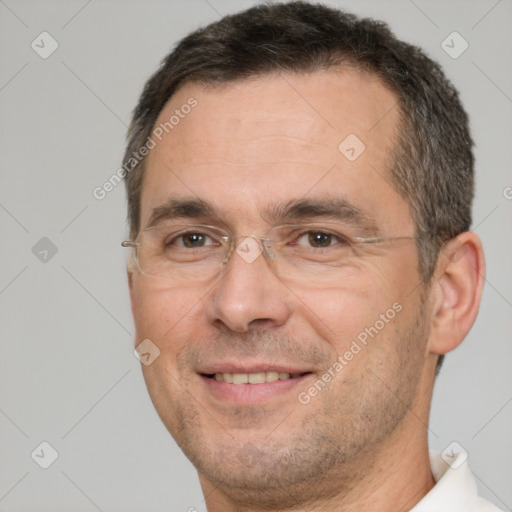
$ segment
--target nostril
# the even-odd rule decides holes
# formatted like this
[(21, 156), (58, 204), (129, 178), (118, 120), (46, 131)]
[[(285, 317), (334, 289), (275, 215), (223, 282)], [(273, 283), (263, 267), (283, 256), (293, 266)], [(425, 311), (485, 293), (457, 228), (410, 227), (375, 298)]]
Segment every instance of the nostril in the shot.
[(266, 326), (264, 325), (270, 323), (273, 321), (269, 318), (259, 318), (252, 320), (249, 324), (249, 328), (252, 327), (256, 327), (260, 328)]

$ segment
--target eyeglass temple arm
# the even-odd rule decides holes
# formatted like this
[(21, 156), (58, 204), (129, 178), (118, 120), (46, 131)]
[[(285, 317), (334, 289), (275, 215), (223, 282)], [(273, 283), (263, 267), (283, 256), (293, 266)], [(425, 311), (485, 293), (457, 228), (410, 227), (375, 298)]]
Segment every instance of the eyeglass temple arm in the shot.
[(379, 237), (369, 238), (355, 237), (354, 236), (353, 241), (361, 243), (376, 243), (393, 241), (404, 240), (412, 240), (416, 238), (417, 237), (407, 236), (402, 236), (400, 237)]
[(138, 243), (133, 241), (127, 240), (123, 241), (121, 243), (122, 248), (123, 247), (136, 247), (140, 244)]

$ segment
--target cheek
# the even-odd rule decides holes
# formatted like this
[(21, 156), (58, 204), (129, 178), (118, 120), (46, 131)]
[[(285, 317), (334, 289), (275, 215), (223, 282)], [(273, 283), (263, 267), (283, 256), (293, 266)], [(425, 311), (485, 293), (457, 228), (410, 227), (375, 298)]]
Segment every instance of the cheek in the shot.
[(293, 290), (296, 305), (297, 313), (313, 326), (321, 338), (332, 340), (342, 344), (347, 341), (365, 327), (379, 318), (379, 314), (385, 312), (393, 303), (393, 292), (380, 276), (367, 277), (368, 275), (361, 272), (334, 286), (318, 288), (311, 288), (305, 291), (298, 288)]
[(204, 310), (204, 294), (185, 288), (173, 290), (159, 286), (155, 283), (139, 281), (134, 287), (134, 319), (136, 331), (136, 344), (149, 337), (159, 348), (161, 352), (178, 351), (184, 340), (190, 337), (191, 332), (194, 332), (194, 326), (198, 327)]
[(395, 334), (403, 322), (407, 323), (409, 314), (405, 306), (411, 302), (413, 296), (407, 296), (418, 282), (413, 279), (410, 262), (402, 267), (402, 275), (393, 275), (394, 270), (383, 266), (366, 268), (351, 276), (337, 287), (318, 289), (311, 289), (306, 292), (294, 289), (294, 294), (297, 299), (297, 312), (314, 330), (318, 337), (329, 343), (338, 355), (342, 355), (349, 351), (357, 352), (357, 358), (347, 353), (348, 358), (362, 360), (374, 350), (376, 357), (382, 357), (382, 353), (392, 349)]

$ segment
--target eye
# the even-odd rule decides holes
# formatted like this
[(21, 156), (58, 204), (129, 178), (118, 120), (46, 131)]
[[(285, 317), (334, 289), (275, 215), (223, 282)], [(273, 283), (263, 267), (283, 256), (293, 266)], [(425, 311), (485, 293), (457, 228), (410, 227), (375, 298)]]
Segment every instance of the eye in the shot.
[(335, 235), (331, 233), (323, 231), (309, 231), (299, 236), (296, 242), (297, 245), (304, 245), (315, 248), (324, 248), (329, 247), (340, 244), (347, 243), (347, 241), (341, 236)]
[(166, 245), (169, 246), (173, 245), (179, 247), (192, 248), (196, 248), (208, 246), (219, 245), (210, 236), (204, 233), (198, 232), (191, 232), (182, 234), (170, 240)]

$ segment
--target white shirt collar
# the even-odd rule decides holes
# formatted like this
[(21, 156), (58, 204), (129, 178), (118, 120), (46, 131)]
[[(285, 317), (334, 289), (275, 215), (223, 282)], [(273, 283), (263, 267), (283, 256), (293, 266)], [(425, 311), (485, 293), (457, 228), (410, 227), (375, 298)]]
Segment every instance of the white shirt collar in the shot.
[(442, 458), (441, 454), (430, 452), (430, 458), (431, 468), (436, 484), (432, 490), (409, 512), (500, 512), (497, 508), (489, 502), (478, 496), (477, 486), (468, 464), (467, 454), (460, 453), (453, 456), (449, 464)]

